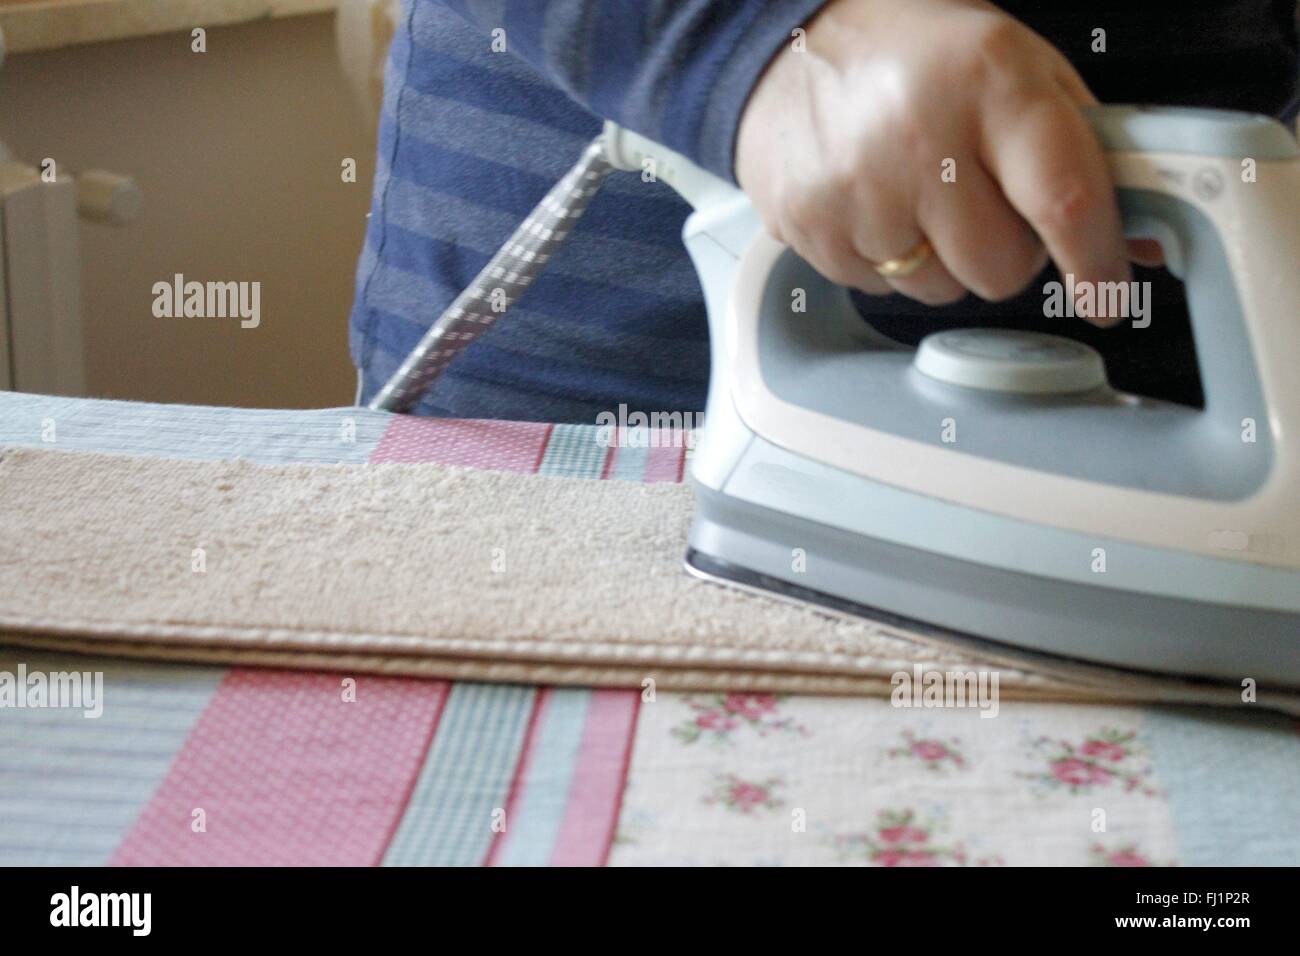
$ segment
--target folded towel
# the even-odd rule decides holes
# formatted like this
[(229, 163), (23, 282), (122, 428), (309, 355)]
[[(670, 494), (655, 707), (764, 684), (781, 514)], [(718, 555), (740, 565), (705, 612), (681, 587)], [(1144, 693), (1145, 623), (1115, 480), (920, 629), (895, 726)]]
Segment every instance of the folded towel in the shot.
[[(1007, 655), (699, 582), (680, 568), (691, 511), (691, 491), (681, 485), (605, 482), (430, 465), (268, 465), (9, 449), (0, 453), (0, 637), (5, 643), (154, 658), (537, 683), (701, 689), (888, 695), (899, 673), (997, 671), (999, 692), (1009, 698), (1237, 703), (1235, 688), (1127, 674), (1029, 656)], [(1299, 696), (1262, 691), (1260, 705), (1300, 712)]]

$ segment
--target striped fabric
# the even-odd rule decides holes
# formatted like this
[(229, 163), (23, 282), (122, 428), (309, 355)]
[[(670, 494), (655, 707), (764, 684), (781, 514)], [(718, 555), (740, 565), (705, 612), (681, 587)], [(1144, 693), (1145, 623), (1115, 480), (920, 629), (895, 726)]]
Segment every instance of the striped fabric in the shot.
[[(551, 818), (559, 824), (544, 831), (547, 836), (553, 835), (549, 855), (543, 856), (541, 849), (548, 845), (542, 834), (521, 827), (509, 837), (508, 851), (518, 847), (522, 860), (564, 866), (587, 866), (605, 864), (612, 848), (633, 748), (640, 697), (633, 691), (601, 690), (588, 692), (581, 738), (575, 745), (571, 779), (553, 784), (546, 765), (540, 760), (530, 764), (523, 785), (524, 800), (530, 800), (535, 791), (541, 792), (537, 799), (540, 805), (560, 808)], [(547, 800), (547, 794), (564, 794), (564, 801)], [(511, 851), (504, 856), (508, 862), (519, 860)], [(542, 776), (535, 781), (533, 771), (535, 765)]]
[(410, 679), (234, 669), (229, 672), (172, 763), (169, 771), (111, 860), (118, 865), (364, 865), (378, 862), (403, 812), (413, 780), (427, 752), (447, 691), (446, 683)]
[(626, 768), (639, 700), (635, 692), (548, 688), (538, 698), (504, 829), (500, 830), (487, 861), (492, 866), (601, 866), (610, 848), (623, 794), (623, 774), (610, 772)]
[[(631, 691), (595, 691), (460, 683), (451, 694), (441, 728), (402, 823), (384, 859), (384, 865), (601, 865), (609, 852), (619, 808), (638, 695)], [(466, 460), (466, 445), (438, 444), (449, 423), (401, 420), (404, 432), (423, 431), (429, 440), (423, 447), (404, 434), (399, 452), (397, 439), (378, 448), (375, 461), (424, 456), (441, 451), (468, 465), (517, 467), (531, 460), (537, 473), (587, 479), (611, 476), (609, 464), (622, 449), (601, 445), (596, 428), (567, 425), (530, 427), (496, 422), (458, 423), (461, 439), (469, 427), (478, 428), (480, 455)], [(629, 460), (620, 473), (631, 481), (645, 477), (648, 456)], [(493, 443), (487, 436), (510, 432), (510, 441)], [(681, 444), (666, 435), (665, 448)]]
[(491, 467), (499, 470), (529, 473), (537, 470), (544, 455), (553, 427), (542, 423), (439, 420), (396, 417), (369, 459), (374, 463), (411, 463), (434, 461), (442, 464), (472, 467)]
[(545, 474), (570, 477), (599, 478), (604, 472), (609, 449), (596, 443), (593, 429), (588, 426), (556, 425), (548, 441), (546, 451), (539, 465), (538, 472)]
[[(0, 650), (0, 681), (19, 670), (102, 670), (105, 713), (93, 720), (74, 710), (0, 708), (0, 864), (416, 864), (552, 865), (839, 862), (826, 828), (870, 829), (879, 810), (914, 810), (926, 826), (946, 813), (978, 820), (935, 841), (1008, 862), (1089, 862), (1091, 807), (1108, 807), (1118, 831), (1101, 841), (1112, 858), (1207, 864), (1293, 862), (1300, 850), (1295, 811), (1300, 795), (1297, 723), (1277, 715), (1046, 705), (1005, 706), (1001, 720), (983, 722), (972, 712), (901, 712), (880, 701), (753, 695), (665, 694), (646, 704), (637, 690), (558, 689), (360, 676), (350, 688), (345, 675), (167, 665)], [(678, 480), (687, 457), (680, 433), (630, 434), (606, 449), (597, 429), (524, 423), (420, 420), (380, 415), (387, 429), (366, 431), (372, 461), (428, 461), (627, 480)], [(34, 442), (25, 423), (55, 411), (63, 421), (100, 423), (77, 434), (80, 447), (105, 452), (156, 447), (155, 431), (172, 437), (167, 453), (203, 458), (241, 446), (237, 435), (258, 425), (236, 410), (135, 406), (0, 394), (0, 432)], [(270, 413), (259, 421), (282, 433), (281, 461), (324, 455), (321, 429), (344, 411)], [(1140, 778), (1120, 809), (1115, 773), (1135, 764)], [(1108, 740), (1130, 726), (1138, 736), (1121, 760)], [(790, 829), (790, 807), (809, 810), (807, 836)], [(1089, 789), (1071, 790), (1090, 766)], [(1067, 760), (1057, 753), (1058, 742), (1080, 756)]]
[(642, 429), (618, 433), (618, 440), (606, 461), (605, 477), (650, 482), (666, 481), (677, 482), (683, 481), (691, 450), (692, 433)]
[(88, 718), (76, 709), (0, 709), (0, 865), (50, 865), (85, 866), (105, 864), (133, 826), (141, 810), (159, 788), (175, 758), (210, 703), (224, 673), (222, 669), (108, 660), (0, 648), (0, 672), (16, 675), (21, 664), (30, 672), (99, 671), (103, 674), (104, 704), (102, 717)]
[[(391, 47), (370, 225), (357, 273), (357, 295), (350, 323), (353, 358), (363, 373), (362, 403), (368, 402), (442, 310), (465, 288), (515, 227), (579, 156), (606, 116), (658, 138), (729, 178), (735, 126), (754, 78), (796, 25), (826, 0), (721, 3), (714, 0), (558, 0), (547, 2), (406, 0), (404, 16)], [(702, 409), (708, 370), (708, 345), (698, 284), (678, 238), (688, 208), (667, 187), (616, 174), (596, 197), (574, 234), (511, 314), (461, 356), (415, 411), (445, 416), (590, 423), (622, 401), (642, 410), (687, 411)]]
[[(621, 801), (638, 697), (636, 691), (580, 691), (358, 676), (352, 702), (344, 699), (346, 675), (138, 664), (7, 650), (0, 652), (0, 671), (96, 668), (105, 671), (106, 714), (96, 721), (69, 710), (0, 710), (0, 864), (237, 865), (374, 865), (518, 863), (600, 864), (608, 854)], [(435, 462), (589, 478), (678, 481), (685, 456), (684, 435), (644, 432), (605, 447), (596, 428), (495, 421), (440, 421), (345, 409), (281, 412), (89, 401), (0, 393), (0, 438), (7, 444), (41, 445), (41, 422), (56, 421), (56, 447), (202, 458), (244, 457), (264, 461)], [(538, 751), (530, 729), (545, 728), (546, 753)], [(567, 754), (563, 766), (547, 767), (551, 753)], [(494, 830), (494, 810), (505, 814)]]
[(356, 407), (310, 410), (224, 408), (68, 398), (0, 392), (0, 445), (34, 446), (62, 450), (204, 459), (241, 458), (262, 463), (361, 463), (367, 461), (393, 416)]
[(532, 687), (460, 683), (455, 686), (448, 701), (443, 724), (426, 761), (404, 819), (383, 859), (385, 866), (424, 865), (478, 865), (488, 856), (496, 828), (509, 823), (505, 810), (538, 692)]
[(583, 730), (587, 723), (592, 691), (565, 688), (544, 690), (535, 707), (519, 776), (521, 783), (511, 796), (507, 829), (503, 829), (488, 859), (489, 865), (547, 865), (565, 816), (569, 784), (575, 776)]

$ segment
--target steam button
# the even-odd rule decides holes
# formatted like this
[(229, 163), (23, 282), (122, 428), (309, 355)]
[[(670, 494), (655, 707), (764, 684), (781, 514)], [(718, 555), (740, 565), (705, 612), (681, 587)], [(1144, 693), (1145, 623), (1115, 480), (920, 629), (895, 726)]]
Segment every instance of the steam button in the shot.
[(1069, 394), (1089, 391), (1106, 385), (1104, 362), (1097, 351), (1085, 344), (1067, 338), (1034, 332), (1000, 329), (963, 329), (933, 333), (922, 340), (914, 359), (915, 370), (929, 377), (949, 384), (984, 390), (1024, 394)]

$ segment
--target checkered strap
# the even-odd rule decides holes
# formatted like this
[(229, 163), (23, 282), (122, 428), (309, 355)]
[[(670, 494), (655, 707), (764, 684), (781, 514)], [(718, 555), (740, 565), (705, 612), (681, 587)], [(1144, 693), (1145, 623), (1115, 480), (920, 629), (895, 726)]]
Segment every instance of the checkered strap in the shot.
[(552, 188), (470, 284), (440, 316), (368, 406), (373, 410), (404, 411), (413, 406), (455, 357), (496, 322), (538, 276), (567, 237), (612, 168), (602, 138), (598, 137), (585, 150), (573, 168)]

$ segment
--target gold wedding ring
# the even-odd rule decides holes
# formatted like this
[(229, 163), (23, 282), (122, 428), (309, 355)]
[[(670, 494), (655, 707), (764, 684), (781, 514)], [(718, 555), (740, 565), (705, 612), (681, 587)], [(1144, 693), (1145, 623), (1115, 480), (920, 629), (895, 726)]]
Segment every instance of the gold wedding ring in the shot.
[(889, 279), (905, 278), (917, 272), (932, 256), (933, 250), (928, 240), (924, 239), (901, 257), (892, 258), (880, 263), (873, 263), (873, 268), (881, 277)]

